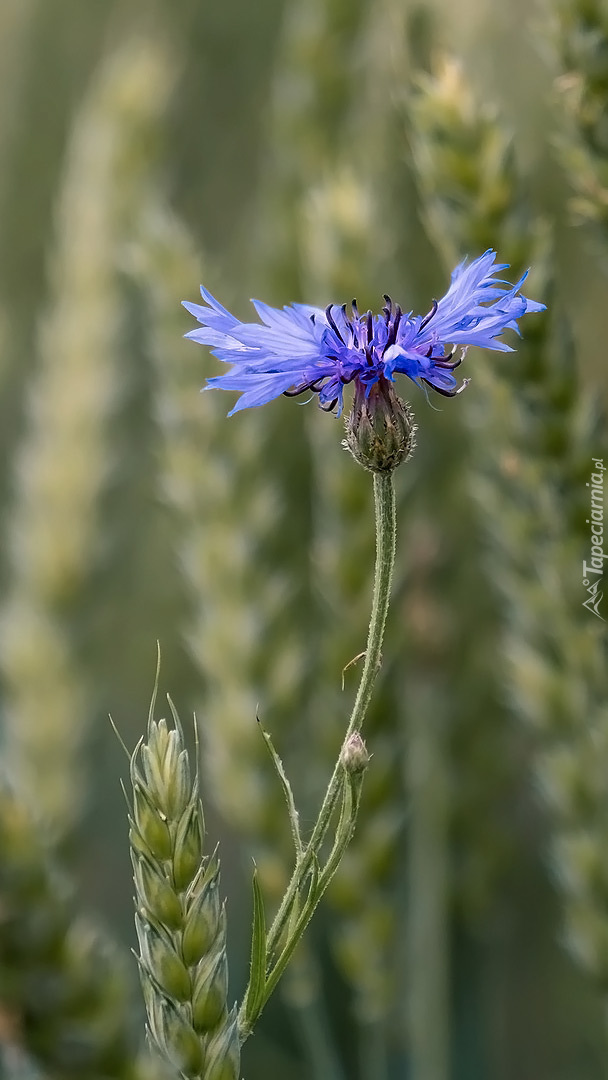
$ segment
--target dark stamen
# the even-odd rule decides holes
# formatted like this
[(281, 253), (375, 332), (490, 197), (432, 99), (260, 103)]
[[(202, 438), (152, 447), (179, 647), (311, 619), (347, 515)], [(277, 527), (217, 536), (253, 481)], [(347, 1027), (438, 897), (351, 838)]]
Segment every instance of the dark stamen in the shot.
[(422, 381), (428, 385), (439, 394), (446, 397), (451, 398), (462, 392), (466, 387), (470, 381), (469, 379), (465, 379), (461, 385), (455, 388), (449, 389), (440, 387), (432, 383), (428, 380), (422, 377)]
[(388, 333), (387, 340), (383, 349), (382, 356), (386, 352), (387, 348), (395, 344), (399, 325), (402, 317), (402, 311), (399, 305), (396, 305), (395, 316), (391, 324), (388, 329)]
[(373, 319), (371, 310), (366, 313), (367, 342), (368, 345), (370, 345), (373, 337)]
[(292, 397), (298, 396), (308, 390), (313, 389), (310, 383), (304, 382), (293, 388), (283, 391), (283, 396)]
[(283, 396), (292, 397), (298, 396), (307, 391), (311, 391), (314, 393), (319, 393), (322, 388), (326, 376), (324, 375), (317, 379), (309, 382), (303, 382), (297, 385), (296, 387), (283, 391)]
[(326, 317), (331, 327), (334, 331), (338, 337), (342, 344), (345, 344), (341, 334), (333, 318), (331, 311), (332, 305), (330, 304), (326, 309)]
[(334, 398), (330, 403), (324, 404), (319, 404), (319, 406), (323, 411), (328, 412), (332, 412), (338, 402), (338, 398)]
[(348, 320), (353, 336), (353, 343), (355, 348), (359, 348), (360, 344), (359, 331), (360, 333), (360, 317), (357, 305), (356, 298), (351, 301), (352, 321)]
[(425, 316), (418, 329), (418, 333), (427, 325), (437, 312), (438, 306), (437, 301), (433, 300), (432, 304), (432, 308), (429, 313)]
[(356, 331), (350, 319), (346, 313), (347, 307), (346, 303), (341, 306), (345, 322), (356, 343), (357, 343), (357, 338)]
[(429, 386), (435, 391), (443, 396), (450, 398), (454, 397), (457, 392), (457, 388), (450, 389), (442, 388), (437, 386), (433, 383), (423, 377), (422, 376), (422, 381), (426, 383)]
[(434, 366), (450, 370), (453, 370), (462, 363), (462, 356), (452, 359), (454, 353), (451, 353), (443, 358), (434, 361)]

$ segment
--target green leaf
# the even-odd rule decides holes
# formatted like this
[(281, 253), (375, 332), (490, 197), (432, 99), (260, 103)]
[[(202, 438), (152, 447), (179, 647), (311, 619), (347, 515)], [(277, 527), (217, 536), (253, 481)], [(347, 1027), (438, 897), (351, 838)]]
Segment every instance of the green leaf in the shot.
[(270, 735), (262, 726), (259, 717), (257, 717), (259, 728), (282, 786), (287, 805), (293, 840), (297, 859), (302, 854), (303, 848), (299, 826), (299, 816), (295, 804), (293, 793), (282, 762), (275, 749)]
[(258, 1017), (265, 1002), (267, 956), (266, 951), (266, 926), (263, 899), (258, 879), (257, 868), (254, 867), (252, 884), (253, 888), (253, 914), (250, 971), (250, 976), (245, 1000), (244, 1013), (245, 1023), (250, 1030)]

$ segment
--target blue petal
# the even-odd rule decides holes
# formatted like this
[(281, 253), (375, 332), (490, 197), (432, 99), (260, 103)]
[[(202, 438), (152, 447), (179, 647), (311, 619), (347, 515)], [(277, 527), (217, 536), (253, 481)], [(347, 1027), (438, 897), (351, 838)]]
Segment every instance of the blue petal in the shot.
[[(415, 346), (421, 349), (427, 344), (467, 344), (476, 345), (499, 351), (513, 351), (504, 342), (496, 340), (506, 329), (517, 329), (517, 319), (529, 311), (540, 311), (545, 307), (519, 294), (519, 290), (527, 276), (527, 272), (513, 285), (507, 282), (499, 282), (495, 275), (507, 268), (507, 264), (496, 263), (496, 253), (490, 249), (467, 266), (465, 262), (461, 263), (452, 274), (452, 283), (446, 295), (438, 302), (435, 314), (422, 326), (422, 321), (418, 322), (418, 339)], [(400, 336), (400, 344), (411, 345), (411, 324), (407, 341)]]
[(214, 387), (231, 391), (243, 391), (242, 395), (228, 415), (232, 415), (245, 408), (262, 405), (278, 397), (294, 383), (291, 375), (279, 374), (262, 375), (258, 374), (245, 374), (233, 375), (229, 374), (224, 376), (215, 377), (208, 380), (205, 389)]
[(242, 393), (232, 413), (247, 407), (263, 405), (287, 390), (308, 385), (316, 391), (323, 406), (336, 401), (342, 409), (344, 385), (356, 378), (368, 390), (381, 376), (392, 380), (396, 371), (404, 374), (421, 387), (426, 383), (444, 392), (454, 392), (459, 385), (450, 367), (442, 363), (446, 350), (455, 345), (475, 345), (499, 351), (513, 351), (500, 337), (507, 330), (518, 332), (518, 321), (525, 313), (542, 311), (545, 306), (520, 295), (526, 273), (514, 285), (498, 276), (508, 265), (497, 262), (496, 253), (490, 249), (469, 264), (465, 260), (454, 269), (448, 291), (427, 316), (399, 315), (393, 307), (387, 316), (361, 317), (355, 311), (350, 321), (341, 307), (331, 304), (326, 312), (309, 305), (295, 304), (279, 310), (259, 301), (252, 301), (261, 322), (244, 323), (237, 319), (201, 286), (203, 305), (184, 302), (186, 308), (197, 320), (200, 326), (185, 336), (210, 347), (220, 360), (233, 366), (227, 374), (210, 379), (207, 385)]

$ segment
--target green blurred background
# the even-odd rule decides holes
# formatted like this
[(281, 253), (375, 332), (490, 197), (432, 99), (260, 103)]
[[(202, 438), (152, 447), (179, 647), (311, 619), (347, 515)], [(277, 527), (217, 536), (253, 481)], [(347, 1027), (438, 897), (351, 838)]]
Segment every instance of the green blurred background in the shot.
[(356, 669), (342, 670), (364, 645), (373, 554), (372, 485), (341, 449), (341, 422), (285, 399), (226, 421), (229, 396), (197, 393), (218, 362), (180, 335), (192, 328), (178, 301), (196, 298), (200, 281), (245, 320), (250, 295), (274, 304), (358, 301), (375, 309), (383, 292), (419, 313), (444, 292), (455, 262), (494, 246), (516, 272), (532, 264), (528, 295), (547, 301), (548, 315), (529, 320), (516, 355), (469, 353), (467, 394), (432, 408), (413, 388), (419, 448), (396, 478), (399, 502), (398, 572), (381, 677), (367, 732), (372, 757), (358, 836), (294, 967), (243, 1054), (246, 1080), (596, 1080), (607, 1075), (608, 897), (608, 740), (604, 623), (582, 607), (591, 457), (605, 458), (608, 227), (608, 7), (595, 0), (508, 5), (384, 0), (172, 0), (0, 0), (0, 580), (0, 669), (5, 772), (41, 846), (14, 834), (14, 806), (0, 809), (0, 1041), (23, 1050), (45, 1077), (110, 1075), (63, 1051), (57, 951), (36, 955), (35, 887), (23, 873), (22, 860), (60, 865), (73, 881), (75, 904), (117, 942), (134, 986), (125, 1012), (136, 1034), (144, 1029), (132, 945), (132, 895), (126, 819), (119, 783), (128, 766), (106, 718), (110, 712), (129, 748), (144, 731), (159, 639), (163, 682), (182, 714), (199, 717), (209, 849), (219, 840), (228, 906), (232, 995), (241, 994), (247, 969), (250, 860), (256, 858), (269, 907), (276, 903), (289, 868), (288, 830), (277, 784), (256, 729), (257, 708), (293, 778), (304, 823), (311, 823), (336, 755), (355, 685)]

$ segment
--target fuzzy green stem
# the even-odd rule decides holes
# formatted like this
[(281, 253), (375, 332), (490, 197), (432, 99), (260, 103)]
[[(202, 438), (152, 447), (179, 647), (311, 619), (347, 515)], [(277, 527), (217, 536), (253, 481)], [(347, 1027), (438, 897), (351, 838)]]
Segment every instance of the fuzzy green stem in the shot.
[[(371, 613), (364, 666), (358, 691), (343, 743), (343, 746), (353, 733), (361, 730), (381, 661), (381, 651), (388, 609), (395, 555), (396, 535), (396, 515), (394, 486), (392, 473), (374, 473), (374, 495), (376, 530), (376, 559)], [(342, 765), (339, 756), (310, 840), (296, 866), (290, 883), (268, 936), (268, 949), (269, 955), (277, 944), (284, 929), (294, 901), (310, 868), (313, 855), (318, 852), (326, 834), (329, 822), (340, 794), (344, 778)]]
[(371, 699), (374, 684), (381, 662), (381, 652), (388, 610), (395, 557), (396, 537), (396, 511), (393, 473), (373, 473), (376, 532), (376, 559), (372, 606), (364, 666), (360, 684), (344, 742), (356, 731), (360, 731)]
[[(374, 473), (374, 492), (376, 531), (376, 559), (371, 613), (364, 666), (359, 687), (341, 750), (310, 839), (297, 859), (293, 874), (267, 938), (267, 956), (272, 959), (307, 879), (316, 864), (335, 808), (341, 795), (352, 781), (346, 772), (342, 758), (342, 751), (353, 734), (360, 731), (371, 699), (374, 683), (380, 667), (382, 645), (388, 609), (395, 555), (396, 535), (395, 494), (392, 473)], [(282, 973), (332, 876), (353, 833), (358, 809), (360, 784), (357, 791), (347, 820), (341, 820), (331, 854), (319, 875), (318, 888), (311, 889), (304, 908), (268, 977), (266, 1000)], [(246, 1038), (251, 1030), (250, 1024), (241, 1026), (241, 1039)]]
[(279, 957), (268, 976), (264, 1001), (267, 1001), (285, 970), (338, 866), (353, 835), (360, 802), (362, 776), (355, 779), (348, 778), (344, 793), (344, 803), (335, 841), (330, 855), (323, 869), (311, 884), (309, 894)]

